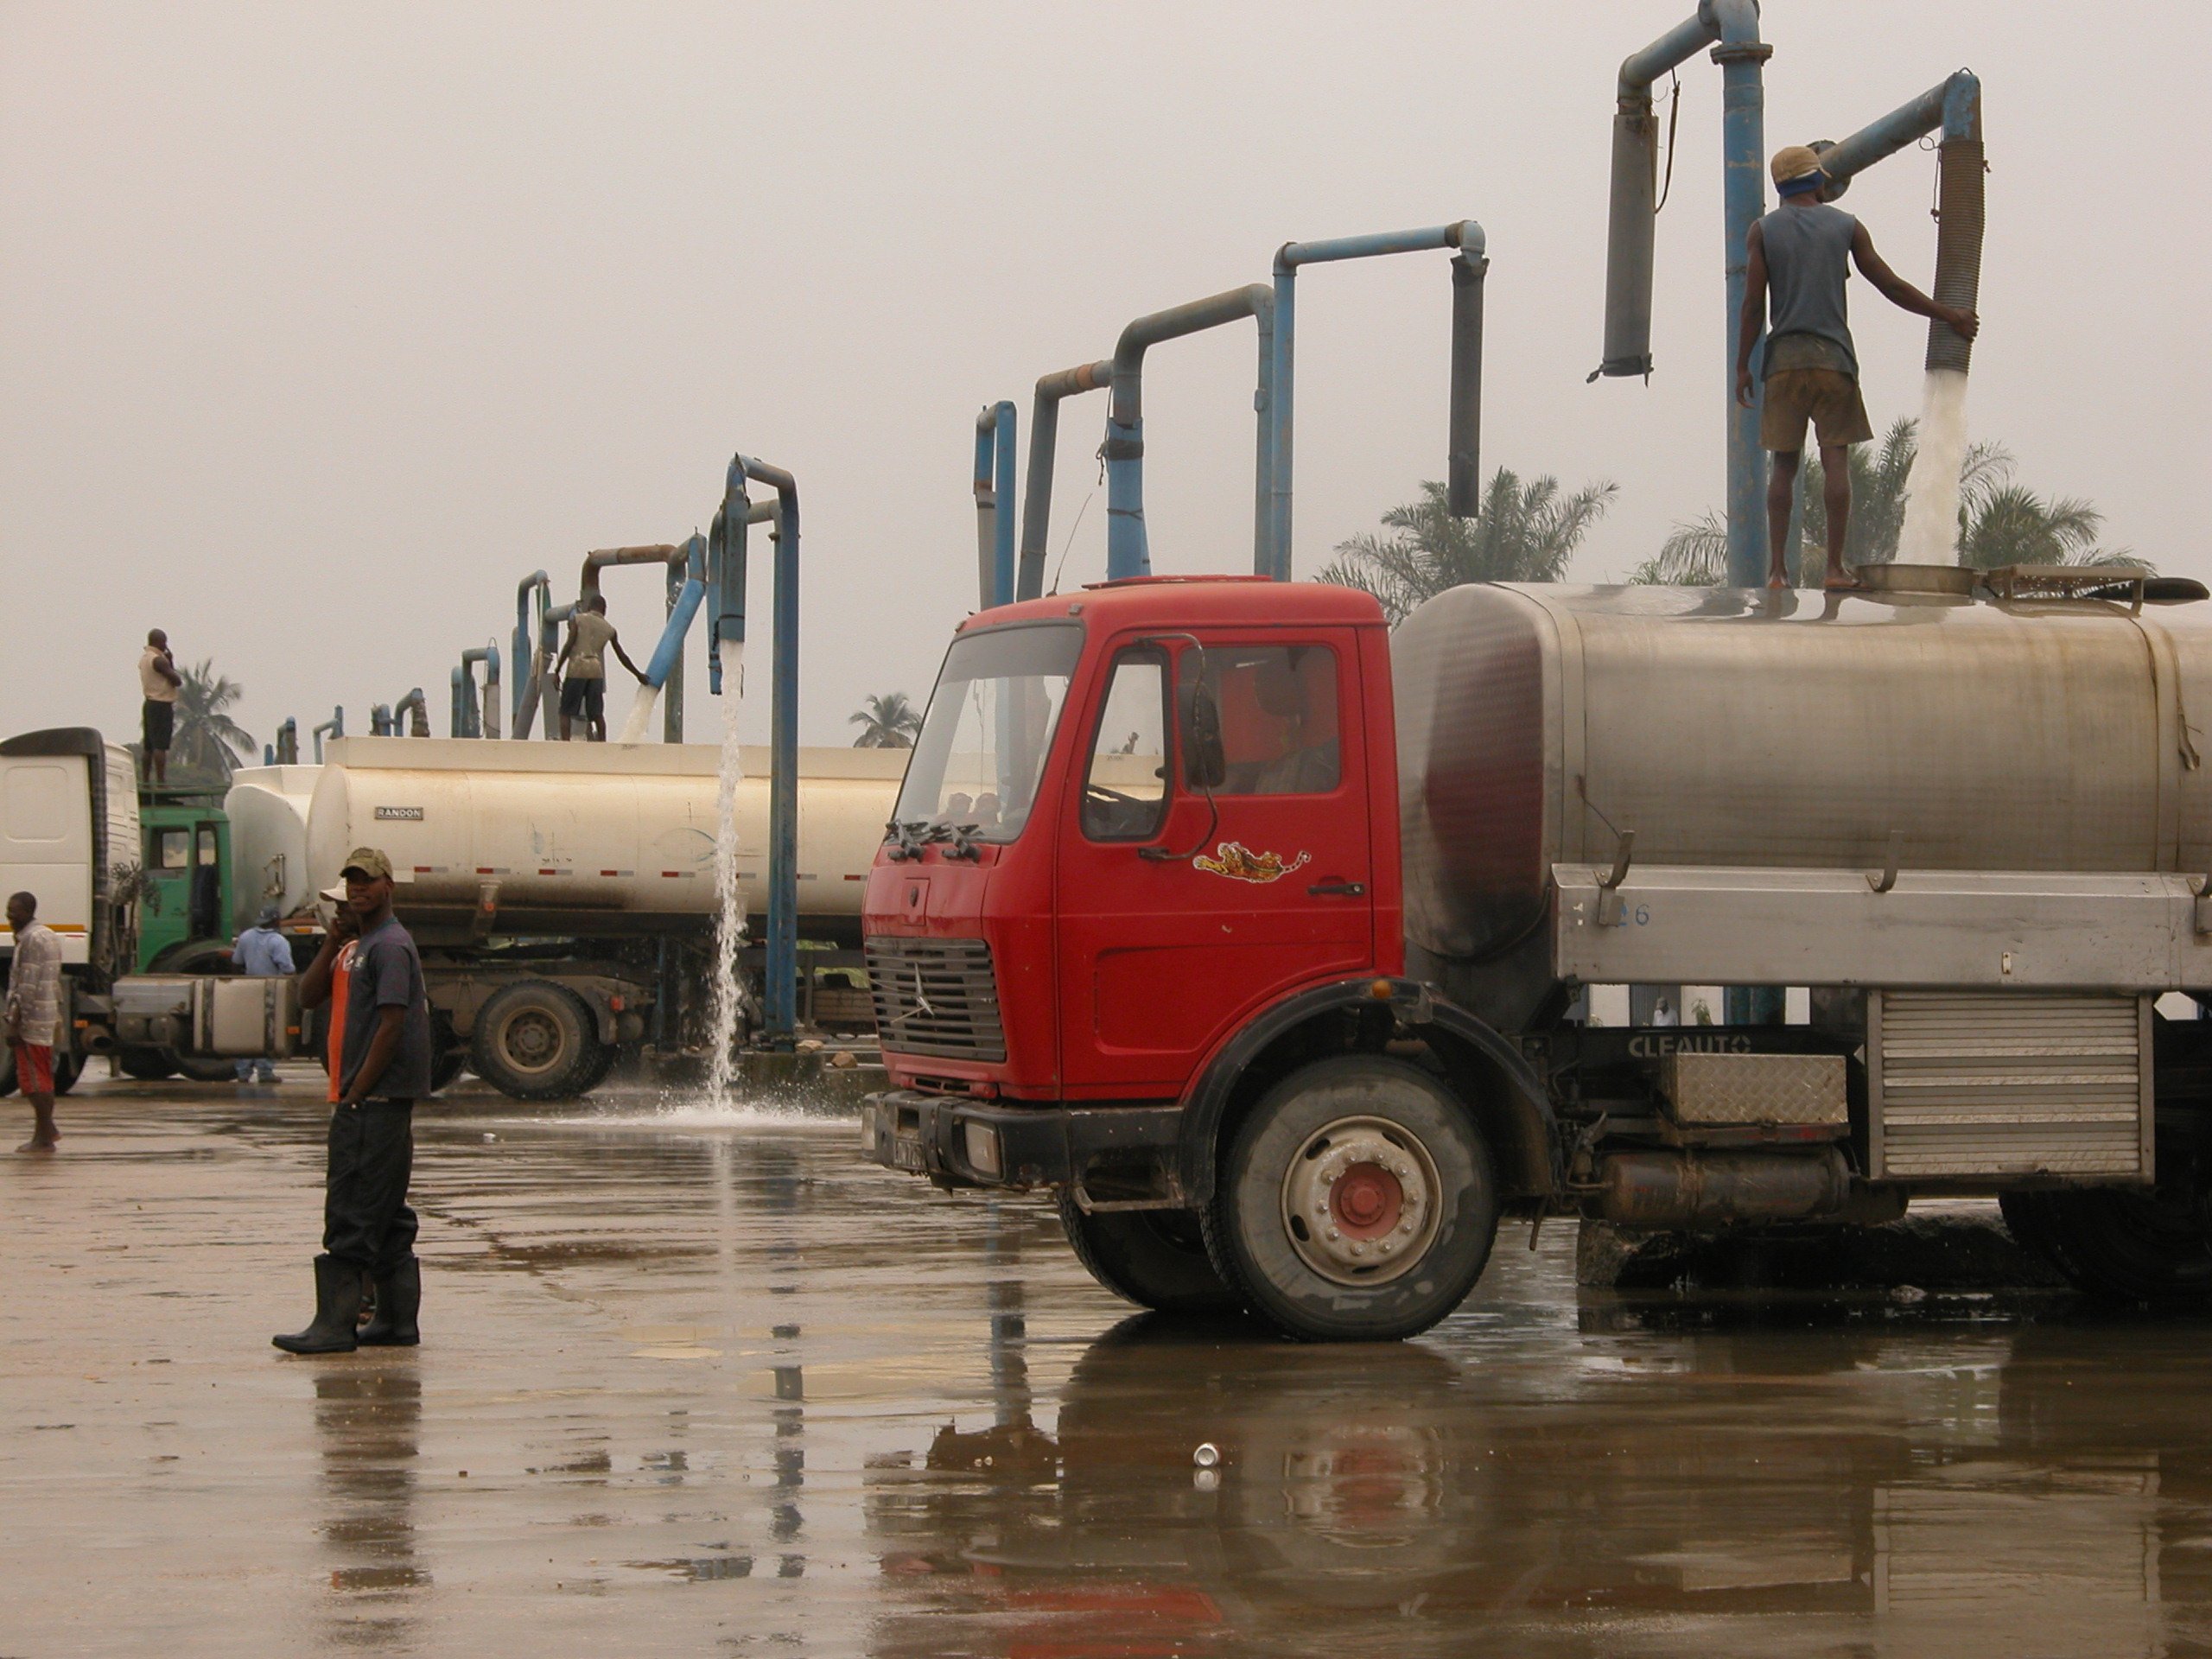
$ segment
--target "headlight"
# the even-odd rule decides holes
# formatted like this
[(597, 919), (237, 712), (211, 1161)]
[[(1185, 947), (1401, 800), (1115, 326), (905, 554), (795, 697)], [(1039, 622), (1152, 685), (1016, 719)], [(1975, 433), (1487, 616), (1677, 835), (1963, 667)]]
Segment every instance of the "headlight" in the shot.
[(966, 1160), (970, 1167), (980, 1174), (997, 1178), (1002, 1175), (1001, 1145), (997, 1129), (986, 1123), (969, 1121), (963, 1125)]

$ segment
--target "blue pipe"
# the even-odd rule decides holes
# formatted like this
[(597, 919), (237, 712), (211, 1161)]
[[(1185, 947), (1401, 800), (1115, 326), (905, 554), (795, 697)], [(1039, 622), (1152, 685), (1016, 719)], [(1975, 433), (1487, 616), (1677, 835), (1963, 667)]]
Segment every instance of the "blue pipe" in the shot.
[[(536, 690), (536, 676), (526, 670), (531, 662), (533, 639), (542, 635), (543, 617), (550, 604), (550, 578), (543, 568), (523, 578), (517, 589), (517, 622), (512, 642), (512, 659), (516, 670), (509, 714), (518, 738), (527, 733), (523, 715), (524, 704)], [(536, 594), (538, 626), (532, 628), (530, 602), (533, 590)]]
[[(1759, 39), (1758, 0), (1700, 0), (1696, 14), (1624, 61), (1618, 73), (1611, 167), (1605, 349), (1597, 376), (1647, 376), (1651, 372), (1650, 332), (1656, 141), (1651, 83), (1709, 43), (1723, 73), (1724, 248), (1726, 340), (1734, 340), (1746, 277), (1748, 232), (1764, 209), (1764, 64), (1772, 50)], [(1739, 408), (1733, 401), (1732, 375), (1723, 373), (1727, 463), (1728, 581), (1732, 586), (1760, 586), (1765, 569), (1764, 500), (1765, 461), (1758, 442), (1758, 411)]]
[(450, 671), (451, 710), (449, 736), (458, 739), (471, 735), (467, 716), (468, 703), (474, 699), (474, 677), (472, 672), (457, 664)]
[[(473, 738), (499, 737), (500, 658), (496, 643), (488, 642), (485, 646), (467, 649), (461, 657), (459, 692), (462, 696), (459, 736)], [(486, 664), (486, 681), (481, 701), (477, 696), (474, 669), (478, 661)]]
[(1022, 512), (1015, 594), (1017, 600), (1034, 599), (1042, 594), (1055, 461), (1058, 405), (1066, 397), (1109, 386), (1114, 365), (1109, 361), (1097, 361), (1039, 377), (1034, 390), (1031, 435)]
[(701, 577), (687, 576), (681, 587), (677, 603), (645, 670), (647, 684), (658, 691), (667, 683), (671, 671), (680, 665), (683, 637), (706, 595), (706, 583)]
[(1103, 453), (1108, 474), (1108, 579), (1118, 581), (1151, 573), (1143, 509), (1141, 378), (1144, 355), (1148, 346), (1251, 316), (1259, 334), (1258, 383), (1254, 405), (1257, 417), (1254, 569), (1263, 575), (1271, 570), (1267, 507), (1273, 496), (1271, 418), (1274, 362), (1274, 295), (1266, 285), (1252, 284), (1135, 319), (1122, 333), (1114, 358), (1110, 408)]
[[(772, 1048), (789, 1049), (796, 1026), (797, 809), (798, 790), (799, 501), (795, 480), (791, 473), (741, 454), (733, 456), (726, 478), (725, 499), (718, 518), (723, 524), (725, 570), (729, 566), (733, 543), (741, 574), (744, 526), (753, 516), (743, 486), (750, 479), (777, 490), (772, 638), (771, 764), (764, 1018), (764, 1037)], [(741, 601), (735, 637), (742, 639)]]
[(1821, 168), (1832, 181), (1831, 197), (1842, 195), (1853, 176), (1940, 128), (1945, 140), (1980, 138), (1980, 84), (1972, 71), (1961, 69), (1926, 92), (1821, 153)]
[(978, 516), (979, 609), (989, 609), (1012, 601), (1015, 589), (1014, 480), (1017, 412), (1013, 402), (1003, 400), (984, 408), (976, 416), (974, 488)]
[(387, 704), (372, 704), (370, 715), (372, 735), (386, 736), (393, 734), (395, 723), (391, 710)]
[(429, 718), (427, 709), (427, 700), (422, 688), (414, 687), (392, 706), (390, 714), (393, 736), (410, 734), (400, 730), (401, 717), (411, 711), (424, 728), (424, 735), (428, 734)]
[[(1274, 316), (1270, 449), (1271, 499), (1268, 504), (1268, 570), (1277, 581), (1291, 580), (1296, 273), (1300, 265), (1444, 249), (1459, 250), (1459, 259), (1478, 274), (1487, 268), (1485, 237), (1480, 226), (1471, 219), (1440, 226), (1283, 245), (1275, 255), (1273, 270)], [(1478, 286), (1472, 308), (1455, 304), (1455, 333), (1466, 327), (1462, 318), (1471, 317), (1474, 337), (1471, 353), (1455, 348), (1452, 442), (1448, 456), (1452, 512), (1468, 517), (1476, 512), (1478, 480), (1480, 291)], [(1471, 378), (1462, 371), (1463, 359), (1472, 363)]]
[(344, 736), (343, 707), (334, 706), (332, 721), (316, 725), (311, 731), (315, 764), (322, 765), (324, 754), (324, 740), (326, 733), (334, 738)]

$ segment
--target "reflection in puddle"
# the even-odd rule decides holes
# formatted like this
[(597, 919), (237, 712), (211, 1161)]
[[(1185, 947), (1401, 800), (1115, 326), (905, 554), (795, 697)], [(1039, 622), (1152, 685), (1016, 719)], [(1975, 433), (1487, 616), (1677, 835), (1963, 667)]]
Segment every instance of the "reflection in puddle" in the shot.
[(432, 1574), (416, 1559), (413, 1510), (422, 1402), (420, 1380), (409, 1357), (391, 1367), (334, 1364), (315, 1375), (315, 1425), (321, 1453), (325, 1515), (320, 1529), (327, 1548), (340, 1559), (329, 1573), (329, 1586), (339, 1594), (333, 1638), (352, 1646), (397, 1646), (411, 1638), (410, 1619), (386, 1613), (365, 1618), (359, 1611), (430, 1586)]

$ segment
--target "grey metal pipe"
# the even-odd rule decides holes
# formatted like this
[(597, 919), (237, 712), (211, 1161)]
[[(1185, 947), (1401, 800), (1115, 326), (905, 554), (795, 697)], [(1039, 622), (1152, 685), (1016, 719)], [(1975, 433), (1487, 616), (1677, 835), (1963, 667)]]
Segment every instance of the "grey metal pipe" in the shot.
[(1023, 601), (1041, 596), (1047, 545), (1055, 463), (1058, 404), (1067, 397), (1109, 386), (1114, 371), (1111, 360), (1100, 360), (1045, 375), (1037, 381), (1033, 396), (1032, 427), (1021, 520), (1015, 597)]
[(406, 734), (419, 737), (428, 737), (431, 734), (426, 698), (422, 689), (418, 686), (411, 689), (391, 707), (389, 716), (396, 736), (400, 717), (411, 712), (410, 729)]
[(1150, 574), (1148, 550), (1143, 514), (1142, 366), (1146, 351), (1152, 346), (1249, 317), (1255, 321), (1260, 339), (1258, 386), (1254, 403), (1257, 419), (1255, 521), (1255, 569), (1264, 575), (1271, 569), (1267, 507), (1272, 497), (1271, 397), (1273, 373), (1274, 295), (1267, 285), (1251, 284), (1135, 319), (1122, 333), (1113, 361), (1110, 410), (1103, 449), (1108, 472), (1108, 543), (1109, 581)]
[[(542, 619), (538, 645), (532, 657), (532, 678), (537, 688), (536, 702), (544, 713), (544, 740), (560, 741), (556, 716), (559, 699), (558, 631), (561, 625), (572, 620), (579, 608), (574, 603), (549, 607)], [(528, 709), (518, 721), (517, 738), (529, 735)]]
[(974, 491), (978, 516), (978, 588), (980, 609), (990, 609), (1011, 601), (1015, 586), (1015, 550), (1013, 496), (1017, 413), (1010, 400), (983, 407), (976, 417)]
[(396, 722), (390, 705), (378, 703), (371, 706), (371, 735), (387, 736), (395, 734)]
[[(530, 574), (519, 582), (517, 591), (517, 622), (512, 642), (512, 658), (517, 667), (513, 715), (518, 737), (527, 734), (523, 705), (536, 696), (536, 677), (523, 671), (531, 657), (533, 641), (542, 631), (543, 619), (550, 604), (550, 578), (543, 568)], [(531, 599), (536, 594), (537, 626), (531, 626)]]
[(323, 762), (325, 736), (340, 737), (344, 735), (343, 719), (343, 709), (341, 705), (334, 708), (334, 715), (331, 721), (318, 724), (310, 729), (315, 764), (320, 765)]
[[(500, 657), (496, 643), (487, 643), (486, 646), (468, 649), (462, 653), (459, 670), (465, 700), (463, 729), (458, 735), (497, 740), (500, 735)], [(486, 678), (480, 705), (475, 693), (474, 667), (480, 661), (486, 665)]]

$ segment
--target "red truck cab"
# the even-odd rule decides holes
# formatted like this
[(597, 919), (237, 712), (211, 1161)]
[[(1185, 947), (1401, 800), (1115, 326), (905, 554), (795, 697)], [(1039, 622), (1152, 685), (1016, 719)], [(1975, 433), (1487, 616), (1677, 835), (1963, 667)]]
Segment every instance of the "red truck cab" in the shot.
[[(1384, 1052), (1408, 1020), (1427, 1017), (1427, 994), (1404, 981), (1396, 765), (1387, 626), (1373, 598), (1349, 588), (1245, 578), (1144, 578), (1001, 607), (969, 619), (950, 649), (867, 892), (863, 931), (882, 1046), (893, 1088), (867, 1103), (862, 1139), (876, 1161), (952, 1186), (1051, 1187), (1077, 1252), (1109, 1287), (1157, 1308), (1249, 1305), (1301, 1336), (1392, 1336), (1423, 1327), (1457, 1305), (1486, 1256), (1500, 1195), (1479, 1125), (1427, 1071)], [(1249, 1148), (1292, 1083), (1285, 1146)], [(1459, 1056), (1460, 1070), (1514, 1065), (1510, 1049)], [(1465, 1119), (1424, 1137), (1415, 1120)]]

